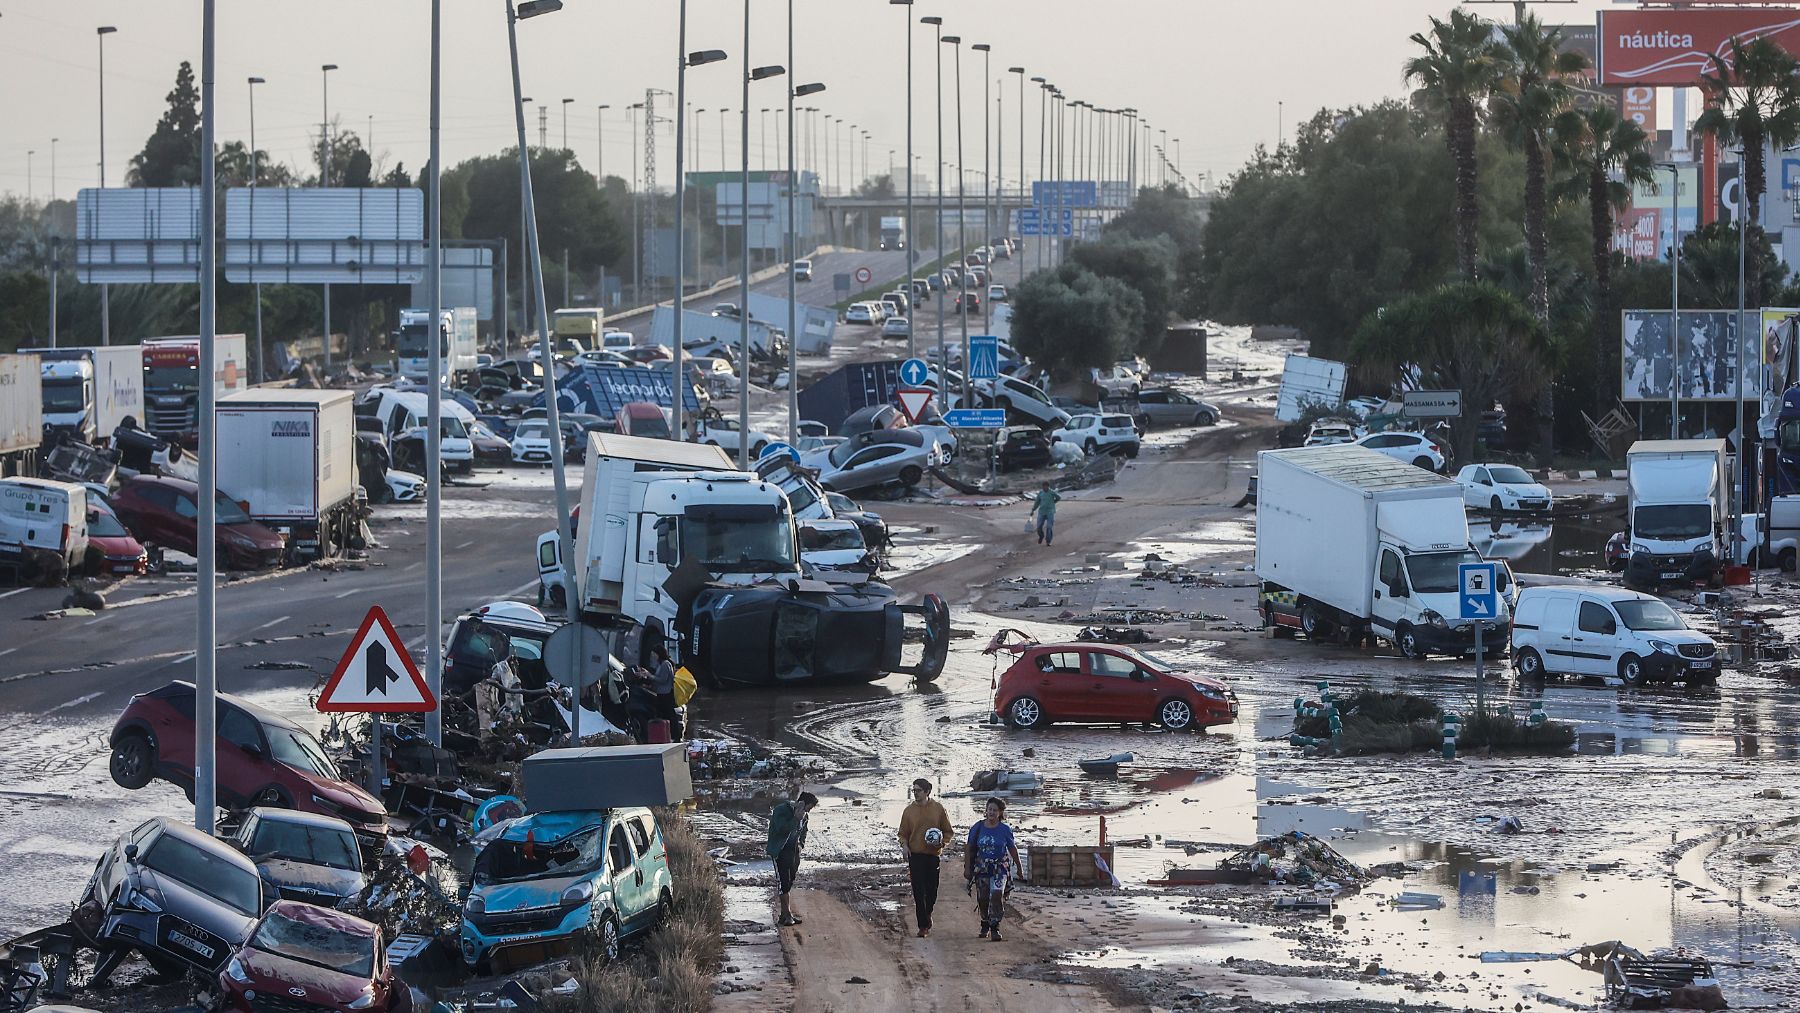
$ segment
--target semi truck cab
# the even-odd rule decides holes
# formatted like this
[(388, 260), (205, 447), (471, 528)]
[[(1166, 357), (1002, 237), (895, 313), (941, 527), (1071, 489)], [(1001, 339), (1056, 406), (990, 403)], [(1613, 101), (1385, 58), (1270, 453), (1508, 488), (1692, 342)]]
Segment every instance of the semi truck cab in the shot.
[(93, 365), (86, 359), (45, 359), (41, 365), (44, 427), (53, 431), (66, 433), (85, 442), (93, 442), (96, 437), (92, 409), (96, 402)]

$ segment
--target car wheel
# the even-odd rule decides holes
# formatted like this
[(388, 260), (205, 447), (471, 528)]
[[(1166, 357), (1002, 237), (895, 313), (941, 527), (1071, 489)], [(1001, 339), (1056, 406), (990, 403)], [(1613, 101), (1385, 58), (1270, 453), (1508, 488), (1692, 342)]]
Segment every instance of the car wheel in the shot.
[(1309, 640), (1319, 640), (1330, 636), (1333, 631), (1333, 624), (1318, 606), (1312, 603), (1308, 603), (1302, 608), (1301, 621), (1302, 630)]
[(1200, 412), (1195, 415), (1194, 424), (1197, 427), (1201, 427), (1210, 426), (1216, 424), (1216, 418), (1207, 412)]
[(1423, 646), (1414, 627), (1406, 623), (1401, 623), (1396, 628), (1393, 640), (1396, 648), (1402, 656), (1412, 660), (1421, 660), (1427, 657), (1429, 652)]
[(750, 457), (754, 460), (760, 458), (767, 446), (767, 442), (758, 442), (751, 447)]
[(1796, 548), (1785, 548), (1779, 555), (1778, 564), (1780, 569), (1787, 572), (1795, 572), (1797, 564)]
[(672, 896), (670, 891), (666, 888), (660, 892), (658, 903), (652, 921), (653, 926), (665, 923), (672, 911)]
[(1008, 706), (1006, 712), (1006, 720), (1012, 727), (1020, 729), (1033, 729), (1041, 727), (1046, 721), (1040, 702), (1033, 697), (1027, 695), (1015, 698)]
[(142, 788), (153, 779), (156, 761), (154, 748), (146, 736), (134, 732), (124, 736), (113, 749), (109, 763), (109, 770), (112, 778), (119, 786), (133, 790)]
[(1489, 511), (1492, 513), (1500, 513), (1502, 510), (1501, 501), (1498, 495), (1490, 498)]
[(1534, 648), (1521, 648), (1515, 660), (1515, 666), (1518, 673), (1522, 678), (1536, 679), (1541, 678), (1546, 674), (1541, 656)]
[(903, 486), (910, 488), (917, 485), (924, 475), (921, 469), (916, 466), (907, 466), (900, 471), (899, 480)]
[(1084, 455), (1090, 457), (1095, 455), (1097, 451), (1097, 446), (1094, 440), (1090, 438), (1084, 442), (1083, 449)]
[(1136, 459), (1139, 454), (1139, 446), (1136, 444), (1131, 444), (1126, 446), (1125, 455), (1128, 459)]
[(1645, 678), (1645, 672), (1642, 660), (1634, 654), (1628, 652), (1620, 660), (1618, 666), (1619, 677), (1628, 685), (1636, 686), (1642, 684)]
[(603, 915), (599, 923), (588, 928), (586, 942), (591, 956), (601, 959), (608, 963), (613, 963), (619, 960), (622, 952), (621, 934), (618, 922), (611, 913)]
[(1151, 418), (1146, 414), (1141, 414), (1135, 418), (1135, 424), (1140, 432), (1147, 432), (1151, 427)]
[(1187, 731), (1194, 724), (1194, 711), (1187, 701), (1177, 698), (1171, 698), (1164, 701), (1158, 711), (1158, 720), (1162, 727), (1171, 732)]
[(1433, 463), (1428, 457), (1421, 456), (1414, 459), (1412, 463), (1416, 467), (1429, 471), (1434, 471)]

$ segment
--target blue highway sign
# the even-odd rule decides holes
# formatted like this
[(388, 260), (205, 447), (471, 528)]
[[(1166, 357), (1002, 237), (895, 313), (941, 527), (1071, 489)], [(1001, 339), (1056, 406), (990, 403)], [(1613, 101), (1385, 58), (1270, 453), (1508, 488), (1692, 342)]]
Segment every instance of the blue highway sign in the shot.
[(1465, 563), (1459, 565), (1459, 597), (1460, 620), (1495, 619), (1498, 614), (1498, 598), (1496, 588), (1496, 564), (1491, 562)]
[(944, 413), (943, 418), (946, 425), (952, 428), (1003, 428), (1006, 423), (1006, 413), (1004, 409), (957, 409)]
[(1074, 231), (1074, 212), (1066, 207), (1060, 210), (1060, 223), (1055, 209), (1023, 208), (1016, 211), (1018, 233), (1022, 236), (1072, 236)]
[(969, 338), (970, 344), (970, 367), (968, 375), (971, 380), (997, 380), (999, 375), (999, 366), (998, 339), (996, 335), (974, 335)]
[(901, 364), (899, 374), (901, 381), (908, 386), (917, 387), (922, 387), (928, 382), (930, 374), (929, 367), (923, 359), (917, 358), (909, 358)]
[(1092, 207), (1098, 204), (1098, 184), (1094, 181), (1065, 180), (1061, 181), (1037, 181), (1033, 183), (1033, 204), (1040, 207), (1055, 206), (1066, 208), (1079, 207)]

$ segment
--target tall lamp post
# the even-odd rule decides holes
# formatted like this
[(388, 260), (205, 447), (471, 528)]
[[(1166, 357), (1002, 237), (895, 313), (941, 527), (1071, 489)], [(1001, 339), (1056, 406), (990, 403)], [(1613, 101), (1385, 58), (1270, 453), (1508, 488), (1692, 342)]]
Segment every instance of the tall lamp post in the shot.
[[(991, 44), (980, 43), (971, 45), (972, 50), (981, 52), (984, 60), (983, 71), (984, 84), (983, 93), (984, 122), (983, 155), (983, 190), (982, 207), (984, 214), (984, 228), (992, 235), (989, 213), (992, 190), (990, 157), (991, 121), (990, 90), (991, 74)], [(979, 296), (983, 314), (983, 334), (990, 330), (990, 307), (986, 292), (981, 292)], [(965, 373), (970, 364), (965, 347)], [(960, 95), (959, 91), (959, 117), (960, 113)]]
[[(825, 92), (825, 84), (815, 82), (794, 86), (788, 90), (787, 111), (788, 118), (787, 169), (787, 186), (788, 190), (786, 242), (787, 246), (788, 306), (788, 437), (790, 442), (797, 441), (797, 341), (798, 337), (797, 302), (797, 279), (792, 265), (798, 255), (797, 242), (797, 194), (801, 178), (797, 163), (795, 99)], [(791, 71), (795, 62), (794, 1), (788, 0), (788, 63)], [(740, 429), (740, 446), (748, 442), (747, 429)], [(748, 316), (747, 291), (743, 315)]]
[(752, 68), (749, 64), (750, 46), (750, 14), (751, 0), (744, 0), (744, 58), (746, 70), (742, 79), (743, 112), (740, 118), (741, 148), (740, 180), (741, 184), (740, 287), (739, 428), (738, 464), (741, 470), (749, 470), (748, 376), (750, 371), (749, 314), (748, 308), (750, 247), (749, 236), (749, 89), (752, 82), (774, 78), (786, 74), (783, 66), (773, 65)]
[[(426, 737), (435, 746), (442, 746), (443, 720), (441, 697), (442, 663), (442, 572), (441, 461), (443, 366), (442, 288), (441, 139), (441, 56), (442, 0), (431, 0), (429, 73), (429, 141), (427, 198), (430, 208), (427, 273), (429, 320), (426, 457), (426, 605), (427, 685), (439, 706), (426, 714)], [(375, 769), (371, 790), (380, 792), (379, 713), (371, 716), (377, 724)]]
[[(1017, 75), (1018, 81), (1018, 168), (1017, 185), (1021, 193), (1021, 201), (1026, 190), (1025, 165), (1025, 94), (1026, 71), (1024, 67), (1015, 66), (1009, 68), (1008, 72)], [(1024, 281), (1024, 258), (1021, 250), (1016, 259), (1019, 275), (1019, 285)], [(1010, 235), (1011, 229), (1005, 229), (1006, 234)], [(1004, 219), (1003, 209), (1001, 213)]]
[(1672, 212), (1671, 219), (1671, 315), (1669, 334), (1669, 344), (1671, 357), (1670, 382), (1670, 440), (1679, 439), (1679, 410), (1680, 404), (1679, 385), (1681, 377), (1679, 302), (1680, 230), (1679, 207), (1681, 162), (1658, 163), (1657, 167), (1668, 169), (1671, 173)]
[(201, 245), (200, 302), (198, 373), (209, 381), (198, 385), (196, 561), (197, 565), (197, 620), (194, 668), (196, 703), (194, 711), (194, 745), (196, 764), (193, 792), (195, 828), (210, 835), (216, 822), (216, 582), (217, 560), (216, 532), (215, 407), (216, 389), (210, 381), (214, 369), (216, 317), (216, 244), (212, 241), (216, 228), (216, 164), (214, 140), (215, 0), (203, 0), (201, 91), (201, 232), (207, 239)]
[[(104, 42), (106, 35), (116, 33), (117, 29), (113, 26), (102, 26), (97, 28), (97, 41), (99, 53), (99, 166), (100, 188), (106, 187), (105, 155)], [(103, 281), (100, 288), (102, 305), (101, 322), (101, 340), (103, 345), (110, 345), (110, 304), (109, 285)]]
[(575, 99), (566, 97), (561, 99), (562, 125), (562, 146), (563, 150), (569, 150), (568, 137), (568, 109), (569, 105), (575, 102)]
[[(1039, 167), (1038, 182), (1043, 182), (1046, 177), (1046, 154), (1047, 114), (1050, 91), (1052, 87), (1043, 76), (1033, 76), (1030, 80), (1040, 88), (1040, 118)], [(1036, 244), (1036, 265), (1039, 270), (1043, 269), (1046, 244), (1043, 235), (1042, 209), (1038, 210), (1040, 225)]]
[(959, 36), (944, 36), (940, 42), (952, 46), (955, 54), (955, 69), (956, 145), (958, 193), (957, 197), (958, 223), (957, 255), (960, 269), (957, 273), (959, 288), (959, 317), (962, 342), (963, 404), (972, 404), (972, 390), (969, 372), (968, 294), (970, 290), (970, 273), (961, 262), (967, 247), (966, 224), (966, 176), (964, 156), (962, 148), (963, 136), (960, 64), (961, 40)]
[[(266, 83), (263, 77), (252, 76), (247, 79), (249, 95), (250, 145), (251, 164), (249, 185), (253, 192), (258, 183), (259, 166), (255, 135), (255, 85)], [(256, 357), (254, 373), (258, 383), (264, 381), (263, 310), (260, 281), (254, 287), (256, 340)], [(251, 199), (254, 208), (254, 192)]]
[[(914, 277), (917, 258), (917, 236), (914, 225), (914, 176), (912, 169), (914, 160), (913, 109), (913, 32), (911, 25), (911, 11), (913, 0), (889, 0), (889, 5), (905, 6), (906, 64), (906, 161), (907, 175), (905, 196), (907, 265), (906, 276), (909, 288)], [(916, 357), (916, 313), (909, 310), (907, 317), (907, 353), (909, 358)]]
[(604, 160), (604, 112), (611, 107), (610, 104), (598, 104), (597, 109), (597, 162), (596, 179), (603, 192), (605, 187)]
[(683, 317), (685, 309), (686, 254), (685, 159), (686, 115), (685, 82), (687, 69), (723, 61), (728, 55), (722, 50), (687, 51), (687, 0), (679, 3), (675, 187), (675, 202), (677, 206), (675, 294), (674, 298), (671, 387), (671, 420), (672, 438), (679, 442), (684, 439), (683, 418), (684, 396), (691, 388), (683, 368)]
[(940, 263), (938, 273), (940, 278), (939, 297), (937, 301), (936, 324), (940, 381), (937, 388), (942, 408), (949, 408), (949, 393), (943, 381), (943, 373), (947, 368), (945, 341), (944, 303), (949, 295), (942, 262), (945, 245), (944, 238), (943, 79), (943, 50), (942, 17), (927, 16), (920, 19), (921, 23), (935, 27), (937, 33), (936, 62), (937, 104), (936, 108), (937, 160), (938, 167), (934, 240)]
[[(325, 64), (321, 66), (322, 88), (321, 176), (319, 181), (322, 189), (330, 186), (330, 129), (328, 98), (329, 73), (339, 68), (337, 64)], [(323, 363), (328, 373), (332, 363), (331, 285), (327, 282), (323, 287)]]

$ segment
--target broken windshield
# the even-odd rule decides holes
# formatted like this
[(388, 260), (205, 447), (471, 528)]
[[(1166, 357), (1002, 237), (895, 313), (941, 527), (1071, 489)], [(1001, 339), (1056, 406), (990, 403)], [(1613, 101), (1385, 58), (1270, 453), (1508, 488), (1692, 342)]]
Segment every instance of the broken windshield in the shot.
[(501, 840), (493, 841), (482, 851), (473, 868), (473, 882), (477, 885), (515, 882), (544, 878), (581, 876), (601, 870), (605, 849), (601, 826), (571, 835), (554, 843)]
[(220, 901), (240, 913), (253, 916), (260, 910), (261, 888), (258, 876), (224, 856), (203, 850), (171, 833), (158, 838), (141, 860), (146, 867)]
[(328, 926), (291, 917), (276, 909), (266, 916), (250, 940), (250, 945), (257, 950), (360, 978), (372, 978), (374, 970), (374, 945), (371, 937), (353, 934)]

